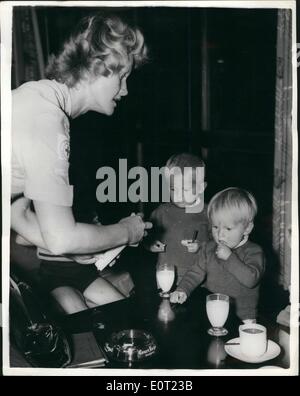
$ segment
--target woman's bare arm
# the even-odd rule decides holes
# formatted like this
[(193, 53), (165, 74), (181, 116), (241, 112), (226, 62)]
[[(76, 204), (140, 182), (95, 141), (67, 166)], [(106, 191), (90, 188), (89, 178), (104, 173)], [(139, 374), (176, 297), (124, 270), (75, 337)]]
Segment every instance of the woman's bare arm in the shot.
[(80, 223), (76, 223), (71, 208), (59, 206), (34, 200), (35, 214), (30, 210), (28, 201), (25, 197), (23, 202), (15, 202), (12, 206), (12, 228), (22, 237), (36, 246), (46, 248), (54, 254), (82, 254), (96, 252), (112, 248), (123, 245), (137, 243), (143, 238), (145, 229), (151, 228), (151, 223), (144, 223), (140, 216), (131, 216), (121, 220), (119, 223), (106, 226)]
[(23, 197), (15, 201), (11, 206), (11, 228), (17, 233), (16, 240), (17, 243), (25, 246), (32, 245), (43, 248), (48, 249), (43, 239), (36, 215), (30, 209), (30, 205), (31, 201), (27, 198)]

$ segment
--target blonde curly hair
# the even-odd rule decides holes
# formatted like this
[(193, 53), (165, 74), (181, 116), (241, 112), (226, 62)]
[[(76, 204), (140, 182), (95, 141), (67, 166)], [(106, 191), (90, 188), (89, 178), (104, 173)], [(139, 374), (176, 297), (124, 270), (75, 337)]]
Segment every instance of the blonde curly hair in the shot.
[(254, 197), (251, 193), (246, 190), (240, 188), (234, 187), (230, 187), (219, 192), (213, 196), (208, 205), (207, 212), (209, 220), (212, 221), (212, 217), (217, 213), (230, 212), (235, 218), (237, 222), (242, 221), (240, 222), (246, 223), (253, 222), (254, 219), (257, 213), (257, 205), (256, 201)]
[(81, 80), (89, 76), (96, 77), (101, 75), (106, 76), (117, 73), (126, 67), (131, 66), (136, 68), (146, 62), (148, 52), (143, 35), (139, 29), (135, 27), (131, 27), (117, 16), (111, 16), (105, 17), (99, 14), (82, 19), (73, 33), (64, 43), (61, 50), (55, 57), (54, 53), (50, 56), (46, 70), (46, 77), (65, 84), (70, 87), (74, 86)]

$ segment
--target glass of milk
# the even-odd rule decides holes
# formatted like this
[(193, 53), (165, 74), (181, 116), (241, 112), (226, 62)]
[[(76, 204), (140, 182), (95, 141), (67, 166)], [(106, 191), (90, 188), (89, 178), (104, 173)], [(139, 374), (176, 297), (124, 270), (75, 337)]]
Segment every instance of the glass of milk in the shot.
[(167, 298), (169, 297), (169, 293), (168, 293), (172, 287), (175, 277), (175, 270), (174, 265), (168, 262), (161, 262), (163, 263), (158, 263), (156, 270), (156, 274), (157, 284), (158, 288), (162, 290), (161, 296)]
[(226, 295), (217, 293), (215, 294), (211, 294), (207, 296), (206, 301), (206, 310), (209, 321), (211, 323), (212, 327), (208, 330), (208, 334), (215, 336), (224, 336), (229, 332), (223, 327), (227, 319), (229, 312), (229, 297)]

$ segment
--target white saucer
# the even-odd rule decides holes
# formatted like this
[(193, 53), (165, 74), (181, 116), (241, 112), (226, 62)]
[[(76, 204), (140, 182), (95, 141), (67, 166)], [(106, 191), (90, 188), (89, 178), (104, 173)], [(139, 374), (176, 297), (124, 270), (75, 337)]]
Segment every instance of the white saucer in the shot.
[(264, 366), (262, 367), (258, 368), (260, 369), (282, 369), (282, 367), (276, 366)]
[[(280, 346), (274, 342), (270, 340), (268, 340), (267, 351), (261, 356), (256, 358), (248, 357), (242, 354), (241, 350), (240, 349), (240, 345), (226, 345), (225, 343), (225, 349), (226, 353), (231, 356), (242, 361), (252, 363), (258, 363), (273, 359), (274, 358), (278, 356), (280, 352)], [(239, 338), (235, 338), (229, 341), (227, 342), (229, 343), (239, 343)]]

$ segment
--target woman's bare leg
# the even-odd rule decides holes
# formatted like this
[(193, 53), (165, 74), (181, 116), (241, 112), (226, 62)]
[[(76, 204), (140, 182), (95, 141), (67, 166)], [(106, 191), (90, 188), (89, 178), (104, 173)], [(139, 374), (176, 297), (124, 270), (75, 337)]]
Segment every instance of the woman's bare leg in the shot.
[(102, 305), (116, 301), (121, 300), (126, 297), (121, 293), (111, 284), (107, 281), (101, 278), (97, 278), (92, 284), (87, 287), (83, 294), (85, 298), (88, 305), (92, 307)]
[(108, 281), (111, 284), (126, 297), (129, 297), (131, 293), (134, 288), (134, 284), (132, 279), (129, 273), (124, 271), (125, 272), (120, 272), (108, 271), (104, 274), (101, 274), (101, 277)]
[(88, 309), (82, 294), (77, 290), (71, 287), (63, 286), (64, 287), (59, 287), (53, 290), (51, 294), (62, 308), (66, 314), (70, 314), (74, 313)]

